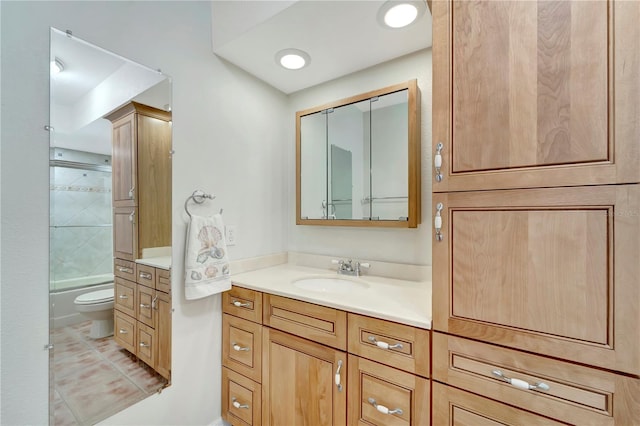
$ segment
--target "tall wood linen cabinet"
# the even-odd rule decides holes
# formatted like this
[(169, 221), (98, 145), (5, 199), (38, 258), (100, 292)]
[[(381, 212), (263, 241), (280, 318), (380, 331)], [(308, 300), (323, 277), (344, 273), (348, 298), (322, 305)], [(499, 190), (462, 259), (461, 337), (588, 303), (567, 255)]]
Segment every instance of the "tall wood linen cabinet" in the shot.
[(171, 246), (171, 113), (134, 102), (130, 102), (105, 117), (112, 122), (113, 131), (112, 144), (112, 178), (114, 266), (115, 283), (114, 340), (170, 381), (171, 366), (171, 298), (170, 271), (165, 266), (155, 267), (147, 260), (140, 263), (135, 261), (143, 258), (143, 249)]
[(433, 1), (433, 209), (435, 230), (433, 240), (433, 302), (432, 424), (567, 424), (631, 425), (640, 422), (640, 24), (640, 1)]

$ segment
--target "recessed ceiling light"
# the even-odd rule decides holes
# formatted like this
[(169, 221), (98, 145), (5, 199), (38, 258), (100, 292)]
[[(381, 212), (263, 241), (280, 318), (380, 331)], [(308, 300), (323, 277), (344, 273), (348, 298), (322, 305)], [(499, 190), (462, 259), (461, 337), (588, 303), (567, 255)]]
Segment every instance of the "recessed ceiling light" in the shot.
[(64, 66), (62, 62), (57, 58), (56, 58), (50, 62), (50, 71), (51, 75), (54, 75), (59, 73), (63, 71), (64, 70)]
[(301, 69), (309, 64), (311, 59), (309, 55), (305, 52), (298, 49), (288, 48), (277, 52), (275, 58), (277, 63), (286, 69), (295, 70)]
[(383, 4), (378, 13), (378, 20), (385, 26), (394, 29), (406, 27), (412, 23), (417, 19), (423, 8), (416, 1), (404, 1), (392, 0)]

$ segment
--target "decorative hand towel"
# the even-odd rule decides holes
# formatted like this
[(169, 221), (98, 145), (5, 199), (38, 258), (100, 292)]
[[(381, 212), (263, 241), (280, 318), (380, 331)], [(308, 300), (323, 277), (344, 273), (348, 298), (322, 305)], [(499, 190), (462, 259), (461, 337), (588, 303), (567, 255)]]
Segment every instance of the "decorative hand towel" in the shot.
[(231, 278), (229, 272), (229, 264), (226, 244), (224, 236), (224, 226), (221, 214), (206, 217), (193, 215), (188, 226), (185, 254), (185, 298), (189, 300), (198, 299), (231, 289)]

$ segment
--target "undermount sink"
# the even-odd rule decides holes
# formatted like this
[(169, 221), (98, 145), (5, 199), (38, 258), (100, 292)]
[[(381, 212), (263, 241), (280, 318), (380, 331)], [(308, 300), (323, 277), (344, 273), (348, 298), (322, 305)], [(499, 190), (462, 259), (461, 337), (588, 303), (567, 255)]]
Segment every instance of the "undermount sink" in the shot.
[(346, 293), (358, 289), (366, 289), (370, 286), (362, 281), (350, 278), (335, 276), (337, 277), (310, 277), (298, 279), (293, 282), (294, 286), (306, 290), (322, 293)]

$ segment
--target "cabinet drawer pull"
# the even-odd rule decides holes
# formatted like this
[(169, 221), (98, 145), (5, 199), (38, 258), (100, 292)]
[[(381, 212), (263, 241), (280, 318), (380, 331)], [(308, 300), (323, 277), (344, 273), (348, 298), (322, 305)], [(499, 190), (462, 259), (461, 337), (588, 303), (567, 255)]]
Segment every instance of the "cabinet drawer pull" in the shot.
[(343, 391), (343, 387), (341, 383), (341, 373), (340, 373), (343, 362), (344, 361), (340, 360), (338, 362), (338, 366), (335, 375), (334, 380), (339, 392)]
[(368, 398), (368, 402), (373, 406), (380, 412), (384, 414), (396, 414), (401, 415), (403, 414), (403, 410), (399, 408), (398, 408), (391, 410), (385, 406), (377, 404), (375, 399), (373, 398)]
[(434, 166), (435, 176), (436, 182), (441, 182), (443, 178), (442, 173), (441, 175), (442, 159), (442, 155), (441, 153), (443, 148), (443, 144), (442, 142), (438, 142), (436, 146), (436, 152), (434, 158)]
[(140, 308), (145, 309), (150, 309), (151, 307), (151, 305), (149, 304), (142, 304), (142, 302), (139, 306)]
[(134, 198), (134, 194), (135, 186), (131, 187), (131, 188), (128, 193), (129, 198), (132, 199)]
[(152, 279), (152, 275), (148, 273), (144, 272), (140, 272), (139, 275), (140, 278), (150, 280)]
[(121, 294), (117, 297), (120, 299), (123, 300), (127, 300), (130, 298), (125, 294)]
[(384, 349), (403, 349), (403, 345), (400, 343), (398, 343), (391, 345), (388, 343), (382, 341), (378, 341), (375, 336), (369, 336), (368, 339), (371, 343), (376, 345), (378, 347)]
[(248, 347), (243, 347), (239, 345), (235, 342), (232, 343), (232, 348), (236, 351), (250, 351), (250, 348)]
[(133, 273), (133, 269), (127, 267), (119, 266), (118, 269), (120, 272), (129, 273)]
[(240, 404), (240, 402), (238, 402), (236, 397), (232, 397), (232, 404), (235, 408), (242, 409), (248, 409), (250, 405), (246, 404)]
[(493, 370), (492, 373), (495, 377), (506, 382), (515, 387), (519, 389), (526, 390), (539, 390), (546, 391), (550, 390), (550, 386), (542, 382), (531, 384), (523, 380), (514, 378), (510, 378), (506, 376), (499, 370)]
[(158, 307), (157, 302), (158, 296), (156, 295), (152, 301), (151, 307), (153, 308), (151, 309), (158, 310)]
[(443, 239), (443, 235), (441, 231), (442, 229), (442, 218), (441, 213), (444, 207), (442, 203), (440, 201), (436, 206), (436, 213), (434, 219), (434, 225), (436, 241), (442, 241)]
[(134, 222), (135, 211), (133, 211), (129, 216), (129, 220), (130, 222)]
[(144, 343), (146, 342), (142, 342), (138, 345), (141, 347), (150, 347), (150, 344)]
[(128, 331), (125, 329), (121, 328), (120, 330), (119, 328), (119, 333), (122, 334), (128, 334)]
[(237, 300), (234, 300), (230, 303), (233, 305), (237, 307), (244, 307), (242, 308), (250, 307), (251, 304), (248, 302), (243, 303)]

